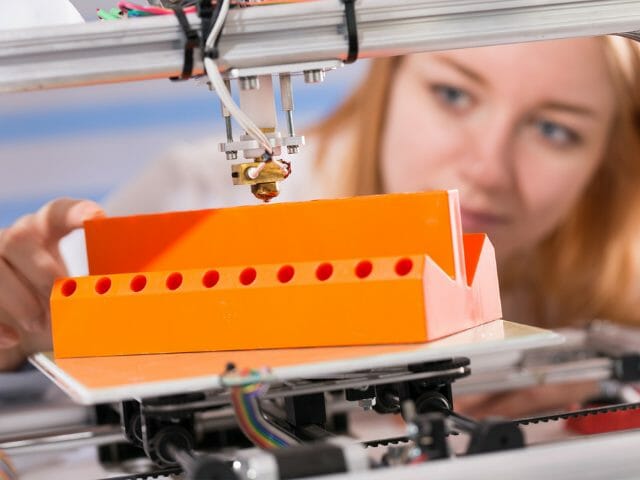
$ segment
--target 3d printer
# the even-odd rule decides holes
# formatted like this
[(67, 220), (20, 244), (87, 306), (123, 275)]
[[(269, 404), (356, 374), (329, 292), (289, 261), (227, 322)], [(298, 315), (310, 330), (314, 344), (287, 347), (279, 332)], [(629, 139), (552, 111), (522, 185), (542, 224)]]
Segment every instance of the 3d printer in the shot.
[[(198, 14), (164, 16), (59, 29), (55, 28), (0, 35), (0, 91), (18, 90), (131, 79), (206, 74), (213, 88), (221, 96), (228, 138), (220, 147), (232, 161), (241, 153), (249, 162), (233, 165), (231, 176), (235, 183), (251, 185), (255, 195), (266, 200), (277, 194), (277, 183), (289, 175), (288, 163), (278, 158), (284, 146), (291, 155), (305, 142), (294, 130), (291, 74), (302, 73), (309, 82), (321, 81), (325, 71), (360, 57), (409, 53), (416, 51), (585, 35), (634, 32), (640, 22), (640, 6), (625, 0), (538, 2), (500, 0), (478, 3), (419, 1), (398, 5), (372, 0), (354, 2), (322, 1), (226, 10), (230, 2), (221, 2), (217, 13), (204, 1)], [(548, 332), (523, 330), (501, 323), (475, 331), (487, 343), (434, 345), (433, 352), (412, 352), (391, 358), (379, 352), (361, 356), (361, 362), (346, 362), (339, 356), (323, 366), (322, 375), (296, 372), (294, 363), (266, 372), (254, 372), (250, 382), (234, 376), (245, 357), (239, 357), (228, 369), (210, 365), (194, 377), (204, 377), (200, 383), (169, 382), (162, 377), (138, 389), (130, 384), (93, 391), (80, 386), (67, 367), (55, 372), (56, 363), (42, 356), (38, 363), (86, 403), (110, 403), (98, 409), (98, 425), (122, 425), (126, 439), (160, 466), (183, 471), (192, 478), (298, 478), (332, 473), (360, 471), (371, 477), (370, 466), (405, 466), (450, 455), (445, 436), (458, 430), (472, 433), (468, 454), (522, 446), (524, 442), (518, 424), (553, 419), (549, 417), (511, 421), (477, 422), (455, 414), (451, 383), (469, 374), (468, 361), (458, 357), (495, 351), (506, 335), (509, 350), (555, 343), (559, 337)], [(348, 400), (381, 413), (403, 413), (410, 430), (401, 438), (386, 438), (373, 443), (411, 442), (390, 449), (382, 461), (371, 463), (357, 442), (340, 439), (314, 443), (344, 431), (341, 416), (327, 407)], [(589, 359), (592, 373), (597, 362), (597, 378), (636, 381), (638, 373), (636, 357), (593, 347)], [(259, 433), (281, 448), (271, 453), (237, 449), (246, 445), (227, 406), (236, 403)], [(272, 75), (279, 75), (283, 105), (288, 118), (286, 134), (278, 134), (273, 103)], [(560, 368), (552, 364), (543, 374), (535, 367), (519, 364), (519, 372), (532, 372), (529, 382), (548, 380)], [(419, 467), (393, 469), (393, 474), (418, 476), (443, 467), (426, 464)], [(257, 382), (273, 384), (259, 406), (254, 392), (242, 388)], [(242, 110), (233, 103), (228, 92), (230, 81), (238, 79)], [(237, 119), (246, 133), (235, 141), (229, 117)], [(123, 365), (106, 363), (101, 373), (123, 370)], [(118, 44), (112, 56), (102, 54), (105, 45)], [(446, 466), (448, 478), (455, 478), (454, 466)], [(506, 375), (490, 382), (504, 385)], [(637, 405), (627, 403), (610, 408), (629, 408)], [(375, 474), (388, 475), (391, 470), (382, 468)], [(292, 446), (293, 440), (302, 442), (303, 446)], [(200, 449), (217, 453), (199, 454)], [(111, 453), (111, 460), (123, 458)]]

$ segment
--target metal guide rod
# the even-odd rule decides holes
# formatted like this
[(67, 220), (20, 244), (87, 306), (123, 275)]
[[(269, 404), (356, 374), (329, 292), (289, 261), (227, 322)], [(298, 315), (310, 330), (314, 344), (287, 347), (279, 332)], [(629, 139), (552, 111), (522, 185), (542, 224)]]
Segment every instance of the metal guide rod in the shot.
[[(386, 0), (357, 0), (356, 7), (361, 57), (384, 56), (424, 51), (634, 31), (640, 29), (640, 2), (633, 0), (418, 0), (408, 2), (390, 2)], [(88, 84), (174, 76), (181, 72), (183, 59), (183, 35), (174, 16), (168, 16), (97, 22), (75, 25), (0, 32), (0, 92), (19, 91)], [(313, 62), (346, 57), (347, 43), (344, 22), (344, 4), (338, 0), (322, 0), (297, 4), (263, 6), (231, 10), (220, 43), (220, 64), (223, 69), (297, 64), (303, 62)], [(195, 27), (200, 23), (192, 14), (189, 19)], [(202, 72), (202, 66), (198, 61), (195, 71)]]
[(12, 455), (29, 454), (40, 452), (48, 452), (82, 447), (103, 445), (126, 441), (120, 425), (100, 425), (98, 426), (79, 426), (73, 428), (38, 432), (0, 441), (0, 449)]

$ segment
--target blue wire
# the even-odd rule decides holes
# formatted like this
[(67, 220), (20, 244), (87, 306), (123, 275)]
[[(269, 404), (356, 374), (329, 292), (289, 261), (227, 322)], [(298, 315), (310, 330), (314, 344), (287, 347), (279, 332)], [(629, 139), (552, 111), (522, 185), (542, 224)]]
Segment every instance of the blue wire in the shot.
[(243, 392), (242, 397), (242, 401), (244, 405), (251, 420), (252, 425), (256, 426), (262, 435), (268, 438), (272, 441), (276, 443), (281, 447), (289, 446), (289, 443), (285, 439), (275, 435), (268, 431), (261, 428), (261, 422), (257, 415), (255, 410), (249, 399), (245, 395)]

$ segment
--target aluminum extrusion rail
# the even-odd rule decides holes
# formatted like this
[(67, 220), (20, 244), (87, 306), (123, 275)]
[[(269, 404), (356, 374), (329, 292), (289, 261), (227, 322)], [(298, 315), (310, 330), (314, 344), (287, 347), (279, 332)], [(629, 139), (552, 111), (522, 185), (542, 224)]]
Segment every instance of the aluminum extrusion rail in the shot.
[(515, 366), (508, 368), (476, 373), (456, 383), (454, 390), (455, 395), (486, 393), (529, 387), (545, 384), (555, 384), (571, 382), (608, 380), (614, 378), (615, 361), (610, 358), (598, 357), (556, 364), (523, 366)]
[[(446, 49), (615, 33), (633, 32), (640, 29), (640, 2), (633, 0), (418, 0), (408, 2), (390, 2), (386, 0), (357, 0), (356, 5), (361, 57), (385, 56)], [(177, 21), (172, 15), (0, 32), (0, 92), (20, 91), (174, 76), (181, 72), (183, 57), (183, 37)], [(344, 22), (344, 4), (339, 0), (320, 0), (298, 4), (264, 6), (231, 10), (220, 43), (220, 64), (223, 69), (286, 66), (291, 73), (310, 68), (310, 64), (346, 58), (347, 44)], [(189, 20), (196, 27), (200, 22), (193, 14)], [(201, 72), (203, 67), (198, 61), (194, 71)]]

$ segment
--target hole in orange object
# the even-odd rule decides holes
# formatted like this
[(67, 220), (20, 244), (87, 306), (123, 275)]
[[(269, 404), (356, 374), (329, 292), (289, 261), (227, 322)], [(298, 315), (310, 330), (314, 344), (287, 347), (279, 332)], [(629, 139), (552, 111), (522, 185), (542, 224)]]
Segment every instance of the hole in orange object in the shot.
[(400, 276), (404, 276), (411, 272), (411, 271), (413, 267), (413, 263), (411, 259), (407, 258), (404, 258), (397, 261), (395, 268), (396, 273)]
[(367, 260), (365, 260), (358, 263), (355, 269), (356, 276), (359, 278), (363, 279), (367, 277), (371, 274), (373, 267), (372, 263)]
[(333, 266), (329, 263), (322, 263), (324, 264), (320, 264), (316, 270), (316, 276), (320, 281), (324, 281), (330, 278), (333, 272)]
[(177, 272), (174, 272), (168, 276), (166, 281), (166, 285), (169, 290), (174, 290), (178, 289), (181, 285), (183, 280), (183, 275)]
[(146, 285), (147, 281), (146, 277), (143, 275), (136, 275), (131, 281), (130, 286), (131, 290), (135, 292), (138, 292), (144, 289)]
[(218, 282), (220, 277), (219, 272), (215, 270), (208, 270), (203, 276), (202, 281), (203, 285), (207, 288), (211, 288), (215, 286)]
[(241, 272), (240, 277), (240, 282), (244, 285), (249, 285), (255, 281), (257, 274), (255, 269), (253, 268), (246, 268)]
[(293, 267), (289, 265), (284, 265), (286, 266), (281, 267), (278, 273), (278, 280), (282, 283), (286, 283), (288, 282), (293, 278), (295, 271)]
[(99, 294), (101, 295), (106, 293), (111, 287), (111, 279), (108, 277), (103, 277), (99, 279), (98, 279), (95, 285), (95, 291)]
[(67, 297), (71, 296), (76, 290), (77, 286), (76, 280), (71, 279), (64, 281), (64, 282), (61, 287), (61, 292), (63, 296)]

